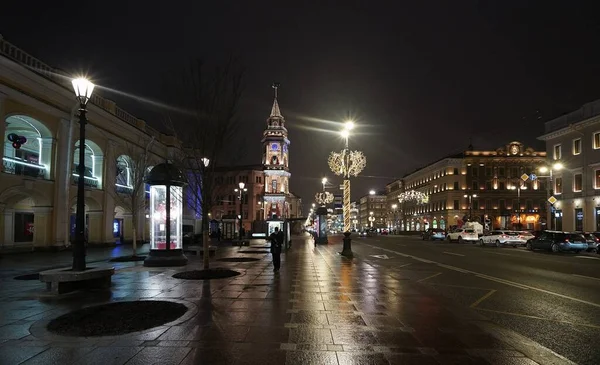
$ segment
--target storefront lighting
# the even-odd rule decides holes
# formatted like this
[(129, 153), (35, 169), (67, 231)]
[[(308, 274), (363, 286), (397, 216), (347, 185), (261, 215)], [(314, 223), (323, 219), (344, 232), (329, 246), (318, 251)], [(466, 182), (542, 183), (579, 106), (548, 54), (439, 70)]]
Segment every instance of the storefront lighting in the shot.
[(4, 157), (3, 158), (4, 161), (12, 162), (16, 164), (32, 167), (37, 168), (43, 170), (47, 169), (47, 166), (45, 165), (39, 165), (33, 164), (26, 162), (20, 160), (16, 158)]

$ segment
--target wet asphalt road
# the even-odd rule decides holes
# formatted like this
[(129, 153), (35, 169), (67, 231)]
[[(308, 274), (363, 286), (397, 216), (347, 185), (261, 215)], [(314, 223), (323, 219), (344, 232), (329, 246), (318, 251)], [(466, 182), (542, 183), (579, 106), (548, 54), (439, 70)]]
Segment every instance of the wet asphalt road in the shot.
[(434, 288), (445, 296), (451, 298), (468, 307), (472, 307), (496, 323), (515, 331), (535, 341), (578, 364), (600, 364), (600, 255), (563, 253), (558, 254), (542, 251), (528, 251), (523, 248), (502, 247), (479, 247), (478, 245), (423, 241), (416, 237), (392, 236), (353, 238), (353, 252), (374, 265), (401, 267), (407, 278), (415, 279)]

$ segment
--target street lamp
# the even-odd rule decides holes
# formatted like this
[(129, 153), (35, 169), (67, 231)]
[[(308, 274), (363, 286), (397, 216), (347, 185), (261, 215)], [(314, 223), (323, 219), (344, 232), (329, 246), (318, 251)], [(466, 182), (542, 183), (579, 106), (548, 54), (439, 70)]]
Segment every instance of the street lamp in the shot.
[(465, 194), (464, 197), (467, 198), (468, 198), (469, 204), (469, 221), (472, 221), (472, 199), (477, 197), (477, 194)]
[[(549, 200), (553, 195), (553, 171), (558, 171), (562, 170), (565, 166), (560, 162), (558, 161), (553, 163), (550, 167), (544, 166), (540, 167), (539, 170), (542, 173), (548, 173), (548, 175), (541, 175), (537, 178), (543, 177), (541, 178), (548, 178), (548, 183), (546, 188), (547, 194)], [(547, 211), (547, 222), (549, 225), (549, 229), (552, 230), (553, 228), (554, 214), (553, 213), (554, 204), (548, 200), (549, 205), (549, 209)]]
[(368, 219), (370, 223), (370, 228), (373, 228), (373, 222), (375, 221), (374, 212), (371, 211), (369, 214), (370, 215)]
[(84, 78), (77, 78), (72, 80), (72, 84), (79, 104), (79, 121), (80, 127), (79, 150), (78, 175), (77, 193), (75, 239), (73, 250), (73, 260), (72, 271), (82, 271), (86, 270), (85, 255), (86, 257), (85, 240), (85, 188), (84, 184), (85, 168), (85, 137), (86, 111), (86, 103), (90, 100), (95, 84)]
[(248, 191), (246, 187), (245, 189), (245, 183), (243, 182), (239, 182), (238, 187), (239, 185), (239, 189), (237, 188), (233, 190), (238, 193), (238, 198), (240, 201), (240, 212), (238, 216), (239, 220), (239, 232), (238, 237), (240, 241), (241, 242), (243, 238), (242, 236), (243, 230), (243, 225), (242, 221), (243, 215), (243, 193)]
[[(210, 161), (208, 158), (204, 157), (200, 159), (201, 165), (201, 170), (200, 187), (201, 189), (200, 194), (202, 198), (202, 202), (201, 209), (204, 214), (209, 206), (204, 204), (206, 200), (206, 193), (204, 187), (204, 180), (206, 176), (206, 169), (209, 165)], [(210, 212), (207, 212), (206, 215), (202, 214), (202, 232), (203, 252), (209, 252), (209, 220)], [(209, 255), (203, 255), (203, 266), (204, 270), (209, 269)]]
[(323, 191), (325, 191), (327, 182), (328, 182), (328, 180), (325, 176), (323, 179), (322, 177), (321, 183), (322, 181)]
[(392, 204), (391, 209), (392, 207), (393, 213), (394, 222), (393, 225), (395, 231), (397, 228), (397, 211), (398, 205), (396, 204)]

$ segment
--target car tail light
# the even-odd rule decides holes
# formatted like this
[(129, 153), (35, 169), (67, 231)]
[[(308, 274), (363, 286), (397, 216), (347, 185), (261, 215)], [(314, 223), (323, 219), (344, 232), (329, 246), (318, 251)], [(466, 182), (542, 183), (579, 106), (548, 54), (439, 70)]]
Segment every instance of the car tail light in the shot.
[(501, 237), (504, 238), (508, 238), (508, 236), (503, 234)]
[(570, 241), (567, 237), (565, 240), (565, 243), (570, 243)]

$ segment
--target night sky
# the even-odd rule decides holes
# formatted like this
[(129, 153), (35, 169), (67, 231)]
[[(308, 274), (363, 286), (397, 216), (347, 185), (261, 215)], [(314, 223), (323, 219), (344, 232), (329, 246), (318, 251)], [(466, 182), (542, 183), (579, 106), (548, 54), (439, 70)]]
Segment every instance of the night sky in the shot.
[[(362, 150), (367, 156), (367, 169), (353, 183), (353, 199), (365, 194), (372, 188), (381, 189), (391, 180), (446, 155), (464, 150), (471, 140), (476, 149), (494, 149), (515, 139), (540, 149), (545, 147), (535, 139), (544, 132), (542, 123), (600, 97), (600, 25), (597, 1), (387, 1), (210, 1), (183, 1), (161, 2), (108, 0), (99, 2), (67, 2), (63, 5), (16, 1), (3, 2), (0, 17), (0, 32), (6, 39), (49, 64), (71, 72), (87, 71), (97, 84), (129, 94), (156, 100), (167, 100), (161, 87), (165, 77), (194, 57), (216, 64), (232, 55), (240, 57), (246, 70), (245, 91), (240, 110), (240, 137), (231, 144), (243, 144), (247, 152), (241, 159), (232, 152), (231, 161), (240, 164), (261, 163), (260, 141), (272, 103), (272, 81), (280, 81), (279, 101), (290, 135), (291, 190), (310, 202), (324, 175), (333, 178), (326, 161), (329, 151), (343, 148), (341, 139), (335, 134), (341, 127), (333, 123), (351, 114), (359, 125), (350, 141), (351, 148)], [(101, 94), (161, 130), (160, 110), (146, 102), (102, 89)]]

